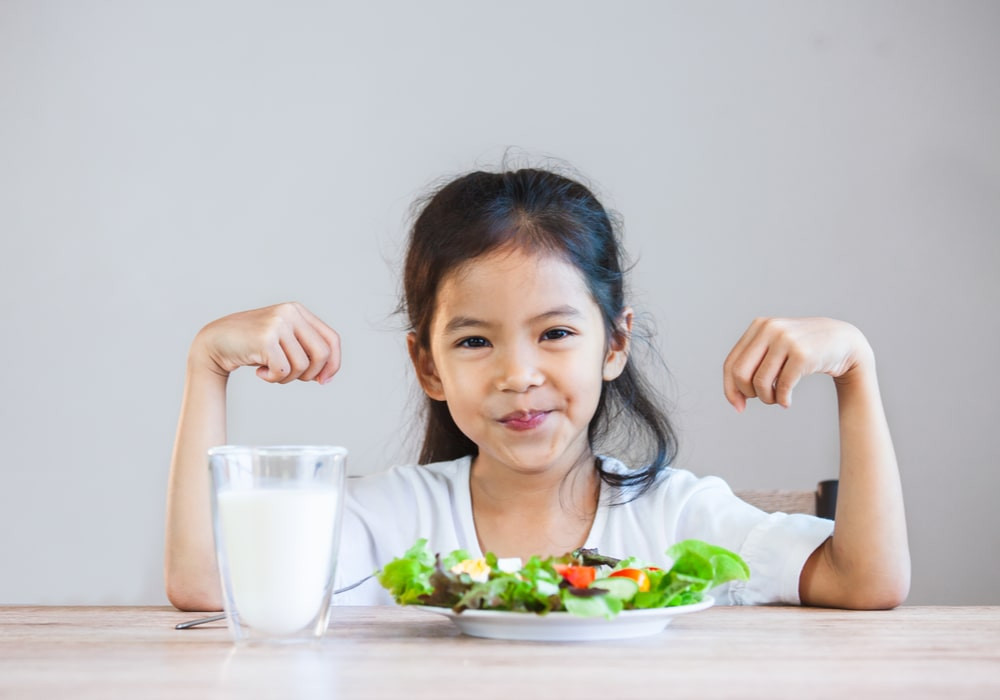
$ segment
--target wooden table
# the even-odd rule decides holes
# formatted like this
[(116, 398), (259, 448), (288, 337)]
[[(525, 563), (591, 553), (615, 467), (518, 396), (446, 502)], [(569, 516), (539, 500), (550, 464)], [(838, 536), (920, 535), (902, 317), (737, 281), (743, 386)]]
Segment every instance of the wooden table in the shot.
[(907, 607), (885, 612), (852, 612), (785, 607), (718, 608), (680, 617), (660, 635), (623, 641), (567, 643), (508, 642), (464, 637), (443, 617), (405, 608), (336, 608), (327, 637), (321, 643), (279, 647), (234, 647), (224, 623), (181, 631), (172, 626), (196, 616), (164, 607), (6, 607), (0, 607), (0, 698), (397, 698), (404, 700), (459, 698), (521, 700), (540, 697), (574, 700), (584, 698), (618, 699), (752, 697), (837, 698), (897, 697), (1000, 698), (1000, 607)]

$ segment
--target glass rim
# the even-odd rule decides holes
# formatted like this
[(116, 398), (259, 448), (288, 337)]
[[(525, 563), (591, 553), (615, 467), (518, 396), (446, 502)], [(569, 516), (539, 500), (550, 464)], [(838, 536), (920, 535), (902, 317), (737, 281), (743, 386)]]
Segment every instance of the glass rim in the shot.
[(210, 457), (237, 454), (245, 454), (265, 456), (287, 456), (299, 454), (304, 455), (310, 455), (321, 454), (333, 456), (345, 456), (349, 453), (346, 447), (334, 445), (306, 444), (245, 445), (228, 444), (211, 447), (207, 452)]

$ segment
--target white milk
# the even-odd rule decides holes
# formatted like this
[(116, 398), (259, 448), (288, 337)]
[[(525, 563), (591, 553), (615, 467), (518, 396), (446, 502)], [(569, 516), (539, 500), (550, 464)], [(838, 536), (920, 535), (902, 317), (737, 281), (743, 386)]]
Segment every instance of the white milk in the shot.
[(334, 528), (339, 496), (335, 490), (322, 488), (296, 489), (262, 488), (248, 491), (223, 491), (218, 494), (218, 518), (224, 545), (227, 551), (233, 599), (242, 622), (265, 633), (276, 635), (290, 634), (308, 625), (320, 613), (325, 588), (330, 581), (332, 565)]

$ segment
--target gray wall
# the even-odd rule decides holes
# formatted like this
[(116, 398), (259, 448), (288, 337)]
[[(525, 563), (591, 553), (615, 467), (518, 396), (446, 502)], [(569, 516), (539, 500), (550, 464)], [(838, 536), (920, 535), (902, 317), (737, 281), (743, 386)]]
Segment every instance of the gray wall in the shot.
[(328, 386), (265, 386), (247, 370), (232, 379), (232, 441), (328, 441), (350, 447), (354, 472), (373, 471), (414, 455), (406, 439), (414, 396), (395, 307), (396, 267), (410, 201), (440, 177), (501, 160), (508, 145), (533, 159), (553, 155), (574, 165), (624, 217), (626, 242), (635, 257), (635, 302), (654, 324), (672, 374), (667, 386), (682, 435), (681, 467), (724, 476), (736, 487), (808, 488), (837, 471), (835, 398), (829, 379), (812, 377), (800, 387), (790, 412), (758, 405), (739, 416), (723, 400), (720, 366), (731, 345), (755, 315), (832, 315), (857, 323), (873, 343), (903, 475), (914, 560), (912, 603), (1000, 603), (1000, 538), (993, 514), (1000, 485), (997, 434), (1000, 261), (1000, 4), (983, 2), (663, 3), (561, 2), (451, 3), (38, 2), (0, 2), (0, 438), (4, 454), (0, 509), (0, 603), (164, 603), (161, 568), (165, 485), (188, 344), (200, 326), (224, 313), (290, 299), (302, 300), (345, 336), (344, 371)]

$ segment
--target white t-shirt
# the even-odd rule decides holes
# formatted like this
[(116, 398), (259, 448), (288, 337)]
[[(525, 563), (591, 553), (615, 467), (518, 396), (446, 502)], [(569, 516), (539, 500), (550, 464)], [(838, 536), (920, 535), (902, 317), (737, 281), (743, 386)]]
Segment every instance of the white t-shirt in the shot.
[[(832, 534), (833, 521), (802, 514), (766, 513), (737, 498), (724, 481), (716, 477), (697, 477), (686, 470), (667, 468), (645, 494), (629, 502), (613, 506), (608, 503), (624, 500), (620, 491), (602, 482), (601, 501), (585, 545), (613, 557), (633, 556), (668, 569), (670, 562), (664, 552), (678, 541), (695, 538), (738, 552), (751, 568), (750, 581), (728, 583), (711, 591), (718, 604), (799, 604), (799, 575), (809, 555)], [(405, 552), (421, 537), (426, 538), (431, 551), (446, 553), (461, 547), (475, 557), (482, 556), (474, 525), (469, 484), (471, 457), (428, 465), (399, 466), (380, 473), (348, 480), (336, 587), (359, 580)], [(338, 605), (392, 604), (391, 596), (373, 579), (353, 590), (334, 597)], [(604, 457), (602, 462), (606, 470), (628, 471), (619, 461)]]

